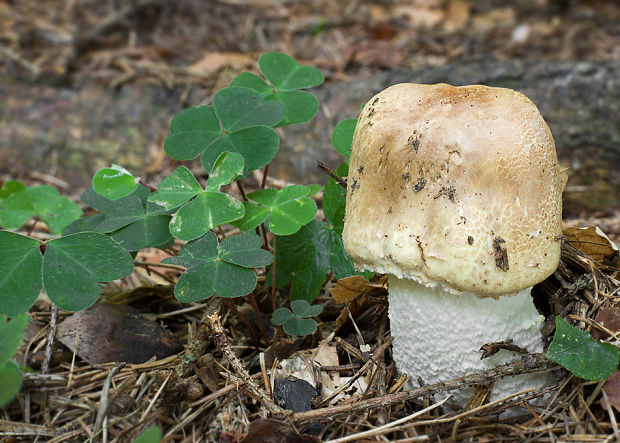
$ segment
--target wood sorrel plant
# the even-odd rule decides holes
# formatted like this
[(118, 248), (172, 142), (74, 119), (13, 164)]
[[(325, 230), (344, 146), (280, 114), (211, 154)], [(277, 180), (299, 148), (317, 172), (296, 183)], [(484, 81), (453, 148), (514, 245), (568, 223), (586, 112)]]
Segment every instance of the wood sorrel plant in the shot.
[[(192, 107), (177, 114), (170, 122), (170, 134), (164, 142), (165, 153), (176, 160), (189, 161), (198, 158), (209, 177), (204, 188), (188, 168), (180, 166), (156, 187), (144, 184), (123, 167), (116, 165), (99, 170), (93, 177), (92, 186), (81, 195), (82, 203), (98, 212), (83, 218), (81, 209), (51, 186), (26, 186), (16, 181), (9, 181), (0, 188), (0, 226), (6, 229), (0, 233), (0, 313), (12, 318), (27, 311), (44, 288), (50, 299), (59, 308), (74, 311), (91, 306), (100, 296), (101, 283), (125, 277), (133, 271), (133, 254), (144, 248), (169, 246), (177, 239), (187, 242), (178, 255), (163, 261), (187, 268), (175, 286), (175, 296), (182, 302), (198, 301), (214, 296), (229, 298), (243, 296), (253, 291), (257, 281), (253, 268), (268, 266), (273, 262), (274, 245), (278, 242), (276, 280), (278, 288), (292, 283), (291, 298), (313, 302), (329, 270), (339, 278), (354, 273), (353, 264), (344, 253), (340, 237), (344, 207), (343, 191), (331, 179), (323, 201), (327, 222), (315, 220), (317, 206), (310, 196), (322, 190), (318, 185), (294, 185), (279, 189), (262, 188), (250, 193), (241, 201), (220, 189), (236, 180), (241, 188), (244, 179), (252, 170), (267, 168), (279, 150), (279, 135), (274, 129), (307, 122), (317, 114), (318, 102), (314, 95), (302, 90), (321, 84), (324, 78), (317, 68), (300, 65), (288, 55), (272, 52), (259, 57), (259, 66), (263, 77), (247, 72), (238, 75), (229, 86), (215, 93), (211, 105)], [(33, 219), (46, 223), (52, 233), (61, 235), (46, 242), (10, 231), (18, 229)], [(224, 224), (235, 225), (242, 233), (219, 239), (213, 231)], [(261, 228), (275, 235), (271, 248), (254, 231)], [(354, 125), (349, 125), (344, 144), (349, 144)]]

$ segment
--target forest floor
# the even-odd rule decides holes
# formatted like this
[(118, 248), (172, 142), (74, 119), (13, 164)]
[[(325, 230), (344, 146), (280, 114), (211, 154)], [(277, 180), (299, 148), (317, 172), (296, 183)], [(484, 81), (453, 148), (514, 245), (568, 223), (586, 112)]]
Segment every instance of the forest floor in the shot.
[[(240, 71), (257, 69), (256, 59), (266, 51), (282, 51), (323, 71), (327, 85), (339, 83), (356, 92), (355, 97), (334, 94), (320, 112), (328, 127), (317, 129), (307, 139), (283, 138), (283, 161), (271, 169), (274, 184), (324, 182), (325, 178), (314, 167), (317, 159), (337, 168), (338, 155), (329, 147), (331, 128), (364, 103), (357, 97), (372, 97), (376, 85), (369, 80), (379, 72), (406, 71), (482, 59), (509, 60), (620, 62), (620, 4), (614, 1), (542, 0), (531, 1), (397, 0), (382, 1), (194, 0), (71, 1), (0, 0), (0, 180), (19, 179), (29, 184), (50, 183), (77, 200), (96, 170), (114, 161), (156, 184), (178, 165), (164, 155), (162, 146), (171, 116), (185, 107), (207, 102)], [(151, 424), (162, 426), (166, 441), (509, 441), (620, 441), (617, 417), (620, 406), (620, 380), (587, 383), (564, 372), (544, 404), (513, 398), (502, 404), (478, 402), (459, 412), (433, 408), (433, 395), (446, 387), (431, 387), (415, 395), (404, 391), (389, 352), (390, 339), (385, 287), (379, 280), (346, 305), (336, 303), (330, 292), (338, 283), (330, 280), (317, 300), (325, 306), (317, 334), (297, 340), (279, 337), (265, 316), (266, 333), (254, 344), (241, 317), (258, 333), (261, 323), (246, 299), (222, 306), (216, 300), (188, 305), (176, 302), (168, 288), (179, 272), (147, 268), (105, 291), (103, 302), (138, 308), (146, 320), (164, 325), (175, 337), (153, 337), (153, 341), (183, 352), (153, 361), (123, 365), (92, 363), (87, 351), (77, 355), (49, 335), (72, 315), (61, 311), (56, 319), (44, 299), (35, 305), (20, 362), (33, 369), (17, 401), (0, 411), (0, 441), (129, 441)], [(597, 329), (601, 316), (618, 314), (618, 256), (604, 247), (603, 252), (582, 245), (581, 250), (565, 246), (562, 268), (536, 289), (556, 304), (550, 310), (581, 322), (581, 327)], [(336, 400), (324, 402), (325, 391), (314, 400), (314, 410), (284, 417), (274, 413), (272, 364), (297, 358), (333, 367), (313, 375), (343, 392)], [(565, 218), (565, 227), (597, 225), (614, 241), (620, 241), (620, 210), (612, 205), (592, 205), (589, 191), (619, 195), (614, 181), (574, 186), (568, 191), (588, 196), (573, 199)], [(255, 294), (260, 310), (269, 313), (270, 289), (263, 275)], [(219, 312), (229, 344), (218, 341), (214, 312)], [(470, 381), (485, 390), (498, 374), (484, 374)], [(108, 323), (136, 314), (116, 311), (101, 314)], [(158, 251), (148, 251), (140, 258), (155, 263), (164, 257)], [(548, 362), (530, 361), (531, 370), (552, 370)], [(512, 406), (522, 406), (519, 415), (501, 414)], [(563, 165), (576, 168), (573, 161), (560, 156)], [(527, 400), (544, 395), (543, 391), (528, 393)], [(233, 349), (240, 361), (225, 357)], [(116, 349), (129, 345), (117, 339)], [(284, 304), (286, 291), (278, 294)]]

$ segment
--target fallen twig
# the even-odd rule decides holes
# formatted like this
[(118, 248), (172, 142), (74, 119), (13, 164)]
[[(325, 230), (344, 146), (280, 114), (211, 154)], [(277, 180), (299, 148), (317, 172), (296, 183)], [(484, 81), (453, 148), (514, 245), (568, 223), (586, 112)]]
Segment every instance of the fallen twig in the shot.
[(291, 421), (295, 423), (309, 422), (324, 418), (377, 408), (407, 401), (441, 392), (460, 389), (474, 385), (485, 384), (503, 377), (535, 372), (545, 372), (559, 368), (555, 363), (547, 359), (544, 354), (531, 354), (517, 361), (499, 366), (490, 370), (457, 378), (446, 382), (437, 383), (406, 391), (376, 397), (349, 404), (334, 406), (291, 414)]
[(224, 354), (239, 377), (244, 380), (247, 388), (256, 398), (260, 399), (261, 403), (265, 406), (270, 413), (280, 417), (285, 415), (285, 410), (278, 406), (273, 401), (261, 387), (253, 380), (248, 372), (236, 355), (232, 349), (228, 339), (220, 321), (219, 315), (217, 312), (212, 315), (206, 317), (209, 319), (211, 329), (214, 335), (214, 342), (218, 349)]

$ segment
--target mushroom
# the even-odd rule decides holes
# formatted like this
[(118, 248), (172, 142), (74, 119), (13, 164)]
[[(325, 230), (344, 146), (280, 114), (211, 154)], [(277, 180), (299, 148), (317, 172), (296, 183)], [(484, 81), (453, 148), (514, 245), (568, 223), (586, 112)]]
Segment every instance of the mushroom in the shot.
[[(351, 149), (343, 240), (346, 252), (360, 269), (389, 275), (389, 314), (393, 344), (393, 354), (398, 370), (428, 385), (487, 369), (519, 358), (518, 349), (541, 353), (543, 346), (540, 328), (544, 319), (533, 304), (530, 288), (552, 274), (560, 262), (561, 194), (567, 177), (559, 167), (552, 134), (535, 105), (524, 94), (508, 89), (475, 85), (469, 86), (398, 84), (375, 95), (365, 106), (357, 122)], [(490, 397), (496, 399), (528, 387), (537, 387), (550, 383), (552, 374), (525, 374), (496, 382)], [(479, 351), (484, 344), (506, 341), (512, 345), (483, 360)], [(455, 404), (462, 407), (473, 390), (456, 394)]]

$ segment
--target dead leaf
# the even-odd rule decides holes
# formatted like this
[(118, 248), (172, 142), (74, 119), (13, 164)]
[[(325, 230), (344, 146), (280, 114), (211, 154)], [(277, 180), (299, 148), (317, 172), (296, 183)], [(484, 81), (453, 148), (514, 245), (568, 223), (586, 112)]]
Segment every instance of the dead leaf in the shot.
[(370, 282), (361, 276), (354, 276), (348, 277), (339, 280), (334, 288), (330, 289), (331, 294), (334, 299), (335, 303), (340, 304), (345, 303), (353, 299), (359, 295), (368, 293), (377, 288), (385, 288), (385, 284), (387, 280), (387, 276), (383, 276), (375, 283)]
[(570, 227), (563, 230), (566, 242), (588, 255), (597, 262), (604, 263), (606, 259), (616, 266), (620, 264), (618, 258), (618, 247), (605, 235), (601, 229), (596, 226), (589, 226), (587, 227)]
[(159, 359), (178, 353), (183, 349), (178, 339), (172, 334), (157, 323), (146, 319), (138, 310), (125, 305), (117, 305), (106, 303), (98, 303), (85, 310), (76, 313), (66, 319), (58, 326), (57, 338), (66, 346), (91, 365), (112, 362), (142, 363), (147, 361), (154, 356)]
[(209, 75), (215, 73), (224, 68), (231, 68), (235, 70), (242, 70), (251, 66), (255, 58), (247, 54), (225, 52), (221, 53), (214, 52), (206, 54), (202, 59), (188, 67), (188, 71), (197, 75)]
[(615, 373), (610, 376), (604, 384), (603, 388), (611, 404), (616, 410), (620, 412), (620, 371), (616, 371)]
[[(600, 310), (595, 317), (595, 321), (602, 326), (615, 333), (620, 331), (620, 308), (616, 307), (607, 307)], [(597, 328), (593, 327), (591, 331), (592, 337), (596, 340), (600, 340), (608, 338), (610, 335), (602, 331)]]

